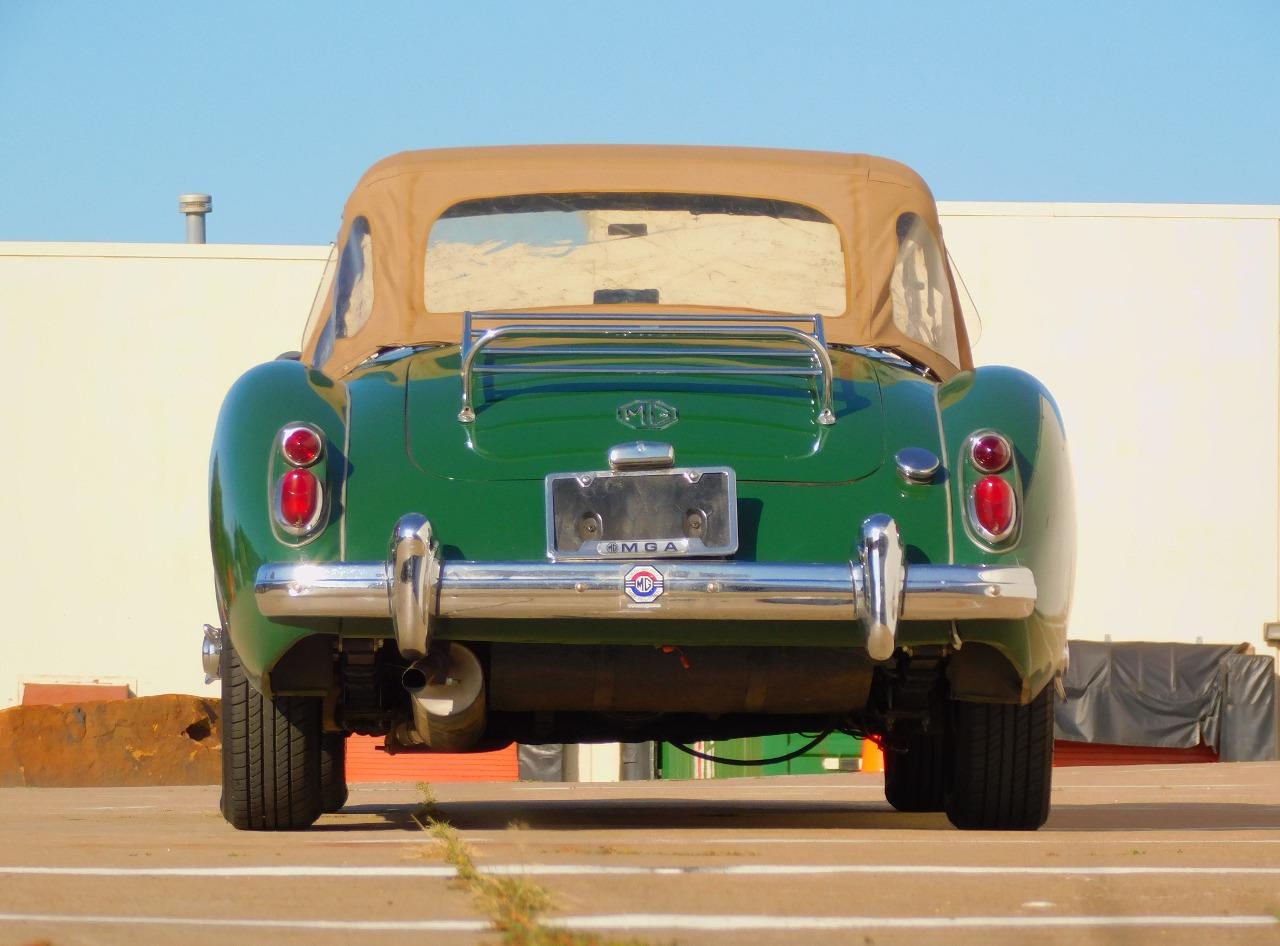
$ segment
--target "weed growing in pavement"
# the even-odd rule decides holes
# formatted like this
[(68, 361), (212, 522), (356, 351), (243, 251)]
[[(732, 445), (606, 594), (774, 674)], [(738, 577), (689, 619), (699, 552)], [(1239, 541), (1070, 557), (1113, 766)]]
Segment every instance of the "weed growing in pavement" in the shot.
[(422, 798), (422, 805), (413, 815), (415, 821), (421, 825), (424, 820), (438, 820), (437, 802), (432, 787), (425, 781), (419, 781), (415, 785)]
[(477, 907), (490, 921), (508, 946), (645, 946), (638, 940), (606, 940), (594, 933), (580, 933), (541, 925), (539, 917), (554, 907), (553, 898), (547, 889), (520, 876), (491, 877), (481, 873), (476, 866), (470, 848), (441, 814), (429, 785), (425, 782), (418, 785), (425, 803), (412, 817), (437, 842), (445, 860), (456, 872), (459, 882), (470, 892)]

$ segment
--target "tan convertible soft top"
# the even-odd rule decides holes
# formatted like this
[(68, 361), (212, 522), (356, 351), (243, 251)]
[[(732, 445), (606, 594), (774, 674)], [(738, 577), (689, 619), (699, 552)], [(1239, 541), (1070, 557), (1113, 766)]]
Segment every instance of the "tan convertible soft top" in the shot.
[[(523, 194), (608, 192), (717, 194), (778, 200), (809, 206), (827, 216), (839, 230), (843, 247), (848, 300), (844, 314), (823, 319), (828, 342), (893, 348), (926, 365), (944, 378), (973, 365), (951, 273), (946, 276), (954, 314), (959, 363), (901, 332), (894, 324), (890, 285), (899, 248), (898, 221), (903, 214), (915, 213), (942, 243), (933, 195), (918, 175), (898, 162), (865, 155), (766, 149), (666, 146), (519, 146), (405, 152), (380, 161), (364, 175), (347, 202), (337, 245), (343, 247), (353, 220), (366, 218), (372, 235), (373, 306), (362, 329), (349, 338), (336, 339), (323, 369), (339, 377), (383, 346), (431, 341), (458, 342), (462, 332), (462, 313), (428, 313), (424, 301), (424, 262), (430, 225), (447, 209), (462, 201)], [(324, 319), (317, 319), (305, 340), (304, 358), (312, 361)], [(663, 311), (663, 306), (582, 306), (584, 310)]]

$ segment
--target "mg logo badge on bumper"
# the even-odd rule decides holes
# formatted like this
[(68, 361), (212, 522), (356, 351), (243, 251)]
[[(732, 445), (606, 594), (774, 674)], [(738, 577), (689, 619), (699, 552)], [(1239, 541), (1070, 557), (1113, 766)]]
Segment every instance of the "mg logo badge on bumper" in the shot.
[(627, 596), (638, 603), (651, 603), (663, 594), (665, 581), (662, 572), (650, 565), (637, 565), (628, 570), (624, 578), (624, 590)]

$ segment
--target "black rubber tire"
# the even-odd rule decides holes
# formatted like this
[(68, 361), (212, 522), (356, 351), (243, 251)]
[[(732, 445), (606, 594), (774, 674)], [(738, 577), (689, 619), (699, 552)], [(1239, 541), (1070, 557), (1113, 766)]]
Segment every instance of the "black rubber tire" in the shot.
[(903, 812), (938, 812), (944, 810), (946, 781), (945, 776), (946, 761), (945, 740), (942, 733), (913, 733), (901, 746), (885, 748), (884, 755), (885, 798), (897, 810)]
[(320, 772), (322, 799), (322, 809), (324, 813), (333, 813), (339, 811), (348, 802), (349, 794), (345, 776), (345, 756), (346, 734), (325, 732), (322, 737), (321, 744)]
[(949, 820), (956, 828), (984, 830), (1036, 830), (1044, 824), (1049, 814), (1052, 773), (1054, 714), (1054, 687), (1049, 685), (1027, 706), (953, 701), (949, 767), (945, 809)]
[(229, 823), (241, 830), (294, 830), (310, 826), (322, 812), (321, 772), (322, 702), (319, 698), (292, 697), (266, 698), (250, 685), (230, 639), (224, 637), (221, 667), (223, 726), (221, 810)]

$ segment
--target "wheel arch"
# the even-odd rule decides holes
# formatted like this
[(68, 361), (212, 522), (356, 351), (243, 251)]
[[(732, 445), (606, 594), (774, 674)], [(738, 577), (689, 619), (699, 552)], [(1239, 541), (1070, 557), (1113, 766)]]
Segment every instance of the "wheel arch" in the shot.
[[(1024, 621), (960, 623), (962, 639), (980, 641), (994, 648), (1023, 675), (1024, 686), (1018, 702), (1028, 703), (1065, 667), (1067, 630), (1075, 576), (1076, 534), (1073, 482), (1065, 428), (1059, 407), (1047, 388), (1033, 376), (1014, 367), (988, 366), (958, 374), (938, 389), (938, 405), (946, 441), (951, 482), (956, 561), (1027, 566), (1036, 577), (1037, 601), (1034, 613)], [(1014, 451), (1008, 473), (1019, 503), (1019, 526), (1012, 540), (1002, 545), (987, 545), (977, 538), (968, 521), (968, 494), (976, 475), (966, 458), (969, 435), (981, 430), (994, 430), (1008, 437)]]
[[(349, 471), (347, 455), (348, 396), (346, 386), (299, 362), (279, 359), (255, 367), (239, 378), (226, 395), (217, 421), (210, 459), (209, 486), (210, 536), (216, 594), (224, 626), (239, 655), (250, 683), (265, 693), (270, 693), (269, 670), (298, 641), (314, 633), (337, 633), (337, 621), (316, 620), (305, 623), (267, 619), (258, 610), (253, 592), (258, 566), (267, 561), (335, 560), (340, 558), (344, 487)], [(301, 421), (323, 433), (326, 453), (322, 476), (326, 497), (325, 520), (315, 537), (299, 545), (287, 540), (273, 524), (273, 455), (281, 428)]]

